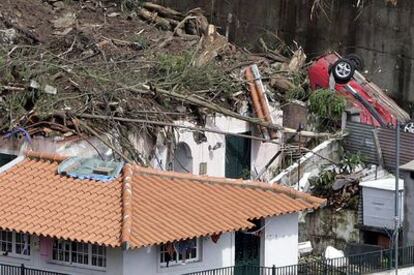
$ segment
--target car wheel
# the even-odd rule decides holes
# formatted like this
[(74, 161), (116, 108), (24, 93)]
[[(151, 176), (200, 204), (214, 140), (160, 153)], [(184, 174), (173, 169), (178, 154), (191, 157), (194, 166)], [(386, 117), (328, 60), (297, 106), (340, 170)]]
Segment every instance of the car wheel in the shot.
[(331, 73), (332, 73), (336, 82), (340, 84), (344, 84), (350, 81), (352, 78), (354, 74), (355, 70), (355, 66), (353, 62), (349, 60), (342, 58), (335, 62), (331, 69)]
[(345, 59), (352, 61), (354, 63), (356, 70), (361, 71), (363, 70), (364, 66), (364, 60), (359, 55), (355, 54), (350, 54), (346, 56), (345, 55)]
[(404, 125), (403, 131), (409, 133), (414, 133), (414, 122), (408, 122), (408, 123)]

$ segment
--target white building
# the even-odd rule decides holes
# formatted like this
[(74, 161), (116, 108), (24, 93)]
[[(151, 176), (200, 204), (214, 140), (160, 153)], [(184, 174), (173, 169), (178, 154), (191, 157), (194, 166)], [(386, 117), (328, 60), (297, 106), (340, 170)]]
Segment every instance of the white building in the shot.
[(244, 264), (257, 264), (265, 266), (283, 266), (297, 263), (298, 227), (298, 212), (317, 208), (325, 201), (278, 185), (270, 186), (257, 182), (198, 176), (187, 174), (154, 170), (126, 164), (118, 178), (108, 182), (73, 178), (56, 172), (64, 158), (53, 155), (30, 153), (2, 167), (0, 175), (0, 252), (0, 263), (24, 265), (28, 267), (70, 274), (179, 274)]
[[(395, 189), (396, 180), (394, 176), (390, 176), (381, 179), (366, 181), (364, 181), (359, 184), (362, 188), (362, 203), (360, 206), (360, 211), (362, 218), (361, 224), (359, 226), (363, 233), (365, 243), (380, 246), (384, 248), (389, 248), (392, 243), (389, 232), (393, 232), (395, 225)], [(403, 207), (404, 203), (404, 181), (400, 179), (399, 182), (399, 190), (400, 218), (403, 223), (404, 215)]]

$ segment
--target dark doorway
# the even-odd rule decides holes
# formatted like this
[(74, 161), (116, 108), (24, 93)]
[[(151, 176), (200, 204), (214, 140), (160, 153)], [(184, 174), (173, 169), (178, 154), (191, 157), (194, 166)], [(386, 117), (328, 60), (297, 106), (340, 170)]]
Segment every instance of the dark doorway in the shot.
[[(251, 159), (251, 140), (233, 136), (226, 136), (226, 144), (225, 175), (227, 178), (250, 179)], [(248, 265), (259, 266), (260, 264), (260, 237), (250, 232), (236, 232), (235, 237), (235, 262), (236, 266)], [(255, 221), (256, 227), (257, 228), (250, 230), (253, 231), (260, 227), (260, 221)], [(239, 275), (236, 268), (236, 275)], [(256, 275), (255, 273), (250, 275)]]
[(227, 178), (248, 179), (250, 178), (251, 158), (251, 140), (234, 136), (226, 136), (226, 143), (225, 176)]
[[(250, 230), (246, 232), (236, 232), (235, 237), (235, 265), (238, 266), (246, 265), (253, 266), (260, 266), (260, 236), (254, 232), (259, 229), (261, 224), (259, 220), (254, 222), (256, 226)], [(252, 269), (249, 273), (253, 272)]]

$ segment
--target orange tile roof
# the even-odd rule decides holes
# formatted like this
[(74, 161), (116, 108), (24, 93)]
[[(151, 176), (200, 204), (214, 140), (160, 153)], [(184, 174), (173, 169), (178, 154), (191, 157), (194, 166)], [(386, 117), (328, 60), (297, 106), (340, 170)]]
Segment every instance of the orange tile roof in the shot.
[(196, 176), (144, 168), (129, 164), (125, 165), (123, 176), (113, 182), (100, 182), (89, 180), (80, 180), (57, 174), (57, 168), (63, 157), (31, 153), (24, 160), (0, 175), (0, 228), (33, 234), (110, 246), (119, 246), (124, 243), (133, 248), (151, 245), (249, 228), (254, 226), (249, 220), (291, 213), (320, 207), (324, 200), (277, 185), (272, 186), (256, 182)]

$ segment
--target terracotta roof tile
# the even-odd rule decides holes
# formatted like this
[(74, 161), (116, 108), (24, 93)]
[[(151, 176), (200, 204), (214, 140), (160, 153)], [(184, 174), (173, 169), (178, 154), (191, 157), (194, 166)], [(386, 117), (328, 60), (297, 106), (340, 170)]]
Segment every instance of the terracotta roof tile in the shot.
[[(0, 175), (0, 198), (2, 202), (0, 206), (0, 227), (6, 229), (27, 232), (32, 234), (48, 236), (112, 246), (119, 246), (122, 193), (122, 179), (108, 183), (104, 183), (85, 180), (77, 180), (57, 175), (58, 162), (64, 158), (53, 157), (46, 159), (33, 159), (33, 154), (30, 157)], [(112, 228), (100, 236), (95, 234), (99, 228)], [(36, 157), (46, 158), (51, 156), (40, 154)]]
[(185, 239), (210, 235), (223, 232), (235, 231), (253, 227), (251, 220), (261, 218), (286, 214), (320, 207), (324, 200), (280, 186), (271, 186), (257, 182), (207, 177), (201, 177), (171, 172), (166, 172), (134, 166), (134, 175), (132, 179), (132, 218), (130, 242), (130, 246), (135, 247), (147, 246)]
[(149, 246), (167, 242), (251, 228), (253, 219), (286, 214), (320, 207), (324, 200), (279, 185), (272, 186), (256, 182), (197, 176), (148, 169), (128, 164), (124, 167), (123, 176), (113, 182), (99, 182), (91, 180), (79, 180), (57, 174), (57, 167), (64, 158), (56, 155), (41, 154), (30, 152), (27, 158), (0, 175), (0, 228), (33, 234), (110, 246), (119, 246), (126, 243), (131, 247)]

